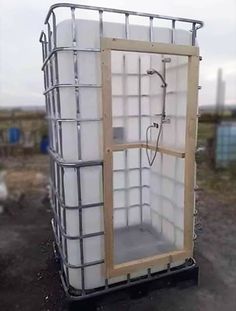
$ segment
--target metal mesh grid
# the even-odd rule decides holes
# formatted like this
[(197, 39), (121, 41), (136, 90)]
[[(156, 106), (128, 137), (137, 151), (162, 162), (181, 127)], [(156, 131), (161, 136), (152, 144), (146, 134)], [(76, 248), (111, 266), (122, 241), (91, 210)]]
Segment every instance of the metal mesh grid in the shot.
[[(81, 161), (81, 146), (80, 127), (81, 123), (89, 120), (81, 119), (80, 112), (80, 103), (79, 96), (80, 88), (101, 88), (101, 85), (95, 84), (81, 84), (79, 80), (78, 69), (78, 52), (90, 52), (95, 53), (100, 52), (100, 49), (79, 49), (77, 43), (75, 9), (90, 10), (97, 12), (99, 20), (100, 36), (103, 36), (103, 13), (117, 13), (124, 16), (125, 32), (125, 37), (129, 39), (129, 16), (135, 16), (146, 17), (149, 21), (149, 40), (153, 41), (153, 20), (166, 20), (170, 22), (172, 31), (171, 43), (175, 43), (175, 33), (176, 23), (186, 23), (190, 25), (192, 34), (192, 45), (195, 45), (197, 30), (203, 26), (202, 21), (181, 18), (119, 10), (88, 6), (69, 4), (56, 4), (50, 8), (45, 21), (47, 31), (41, 33), (40, 40), (42, 46), (44, 82), (47, 118), (48, 118), (49, 137), (50, 143), (49, 147), (51, 174), (51, 203), (54, 216), (52, 223), (58, 250), (60, 254), (61, 266), (61, 270), (64, 277), (64, 283), (67, 289), (71, 287), (68, 281), (68, 269), (81, 269), (81, 291), (79, 292), (80, 298), (88, 294), (85, 289), (84, 272), (85, 267), (103, 263), (103, 260), (87, 263), (84, 262), (84, 252), (83, 248), (84, 240), (92, 236), (98, 236), (104, 234), (103, 232), (98, 232), (87, 235), (83, 234), (82, 210), (84, 209), (96, 206), (103, 207), (103, 202), (99, 202), (92, 204), (83, 205), (81, 201), (81, 180), (80, 172), (82, 167), (97, 166), (102, 167), (103, 163), (101, 160), (93, 161)], [(63, 156), (62, 139), (62, 122), (74, 122), (77, 124), (78, 146), (78, 161), (66, 161)], [(72, 46), (57, 47), (57, 28), (56, 9), (63, 7), (71, 12), (73, 42)], [(65, 168), (72, 168), (76, 171), (78, 184), (78, 192), (79, 206), (66, 206), (65, 201), (64, 184), (63, 186), (64, 178)], [(74, 89), (77, 111), (77, 118), (69, 119), (62, 118), (60, 108), (60, 89), (67, 87)], [(74, 83), (59, 83), (58, 54), (61, 51), (73, 53), (74, 71)], [(75, 236), (71, 236), (67, 234), (66, 221), (66, 211), (73, 209), (78, 210), (79, 216), (79, 235)], [(68, 240), (78, 240), (80, 245), (81, 265), (72, 265), (68, 262), (67, 245)], [(109, 290), (108, 280), (105, 280), (105, 285), (104, 290)], [(150, 269), (147, 269), (147, 278), (151, 277)], [(127, 276), (127, 283), (131, 282), (129, 273)], [(98, 121), (99, 119), (89, 121)], [(142, 196), (142, 191), (139, 195)], [(141, 202), (143, 197), (140, 197)]]

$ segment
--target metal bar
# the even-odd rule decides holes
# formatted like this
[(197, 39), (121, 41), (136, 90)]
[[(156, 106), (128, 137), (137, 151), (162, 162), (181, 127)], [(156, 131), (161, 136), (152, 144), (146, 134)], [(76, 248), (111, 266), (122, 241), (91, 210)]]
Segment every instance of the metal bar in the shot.
[[(59, 203), (57, 199), (57, 198), (51, 190), (51, 195), (53, 199), (52, 198), (51, 205), (51, 206), (54, 211), (60, 220), (61, 220), (61, 212)], [(51, 163), (51, 169), (53, 176), (54, 174), (55, 182), (55, 187), (57, 187), (58, 174), (59, 169), (57, 165), (52, 160)], [(57, 232), (59, 240), (59, 241), (62, 245), (62, 237), (61, 237), (59, 228), (57, 225)], [(55, 206), (55, 208), (53, 208), (53, 203)], [(56, 165), (56, 169), (55, 167)]]
[(59, 146), (60, 148), (59, 149), (59, 153), (61, 156), (61, 158), (63, 158), (63, 154), (62, 141), (62, 123), (59, 123), (59, 127), (58, 125), (59, 129), (59, 138), (60, 142)]
[[(55, 143), (56, 151), (57, 153), (59, 152), (59, 148), (58, 133), (58, 127), (56, 122), (54, 121), (52, 121), (54, 124), (55, 136), (54, 134), (55, 138)], [(54, 91), (53, 93), (53, 99), (54, 97)], [(55, 104), (55, 98), (54, 100), (54, 106)]]
[[(82, 205), (82, 200), (81, 185), (80, 168), (77, 168), (77, 181), (78, 193), (78, 197), (79, 205)], [(83, 235), (83, 219), (82, 208), (79, 208), (79, 234), (81, 238)], [(81, 266), (85, 265), (84, 264), (84, 255), (83, 240), (82, 237), (79, 241), (80, 249), (80, 258)], [(84, 293), (85, 287), (85, 274), (84, 267), (81, 267), (81, 278), (82, 294)]]
[[(45, 91), (48, 87), (49, 89), (49, 77), (48, 70), (48, 66), (45, 62), (45, 66), (42, 70), (44, 71), (45, 75), (45, 85), (46, 83)], [(47, 48), (48, 50), (47, 45), (48, 45), (47, 42), (46, 34), (44, 32), (43, 35), (44, 39), (45, 51), (45, 58), (44, 63), (47, 58)], [(42, 43), (43, 45), (43, 42)]]
[(99, 23), (100, 37), (103, 37), (103, 10), (99, 10)]
[[(63, 156), (62, 141), (62, 125), (56, 122), (55, 126), (56, 130), (57, 140), (57, 151), (60, 152), (61, 156)], [(54, 12), (52, 12), (53, 31), (54, 49), (57, 47), (57, 36), (56, 21), (56, 17)], [(57, 53), (55, 53), (54, 57), (54, 61), (55, 67), (54, 65), (55, 71), (55, 85), (59, 84), (59, 72), (58, 57)], [(59, 88), (55, 88), (56, 95), (57, 111), (57, 117), (60, 117), (61, 119), (61, 108), (60, 95)]]
[(56, 49), (57, 45), (57, 36), (56, 21), (56, 16), (54, 12), (52, 12), (52, 16), (53, 30), (52, 34), (53, 36), (53, 46), (52, 50)]
[[(64, 167), (62, 167), (60, 168), (61, 172), (62, 190), (62, 200), (65, 201), (65, 191), (64, 176), (65, 174)], [(63, 240), (64, 242), (64, 248), (65, 256), (62, 257), (65, 258), (66, 262), (68, 262), (68, 246), (67, 239), (64, 238)], [(63, 218), (63, 225), (65, 232), (67, 232), (66, 211), (64, 208), (62, 212)], [(68, 283), (69, 281), (69, 272), (68, 268), (70, 268), (66, 265), (65, 265), (67, 277)], [(61, 255), (63, 255), (63, 251), (62, 250)]]
[[(52, 122), (48, 122), (49, 126), (49, 148), (55, 151), (53, 145), (53, 135)], [(46, 96), (47, 100), (45, 101), (48, 102), (48, 108), (49, 112), (51, 110), (50, 105), (50, 100), (49, 96)]]
[[(54, 188), (57, 189), (58, 189), (58, 196), (54, 193), (53, 194), (55, 198), (55, 202), (57, 206), (57, 212), (60, 223), (61, 226), (62, 221), (61, 212), (61, 208), (60, 204), (58, 200), (58, 197), (60, 198), (62, 195), (61, 196), (61, 192), (60, 177), (60, 168), (56, 163), (52, 161), (52, 169), (53, 173), (55, 171), (56, 174), (55, 184), (53, 184), (53, 188), (51, 188), (51, 192)], [(59, 239), (60, 243), (62, 243), (62, 237), (60, 234)], [(56, 166), (56, 170), (55, 170), (55, 166)], [(63, 225), (64, 227), (64, 222)], [(59, 227), (58, 230), (59, 232)]]
[[(141, 116), (142, 112), (141, 91), (141, 59), (139, 55), (138, 62), (138, 89), (139, 95), (138, 99), (139, 113), (139, 134), (138, 132), (139, 137), (139, 141), (143, 140), (142, 139), (142, 120)], [(142, 226), (143, 220), (143, 213), (142, 206), (143, 202), (142, 185), (142, 148), (139, 148), (139, 181), (140, 189), (139, 193), (140, 207), (140, 222)], [(153, 36), (150, 36), (150, 41), (152, 37)], [(151, 23), (151, 18), (150, 21)]]
[(149, 41), (152, 42), (153, 40), (153, 19), (152, 15), (149, 19)]
[[(52, 141), (52, 136), (51, 123), (49, 119), (47, 122), (48, 123), (48, 127), (49, 141), (49, 147), (51, 147)], [(48, 97), (48, 96), (49, 95), (45, 96), (45, 100), (46, 112), (47, 115), (50, 115), (50, 105)]]
[(45, 35), (44, 31), (41, 31), (39, 39), (39, 42), (42, 43), (45, 39)]
[(83, 160), (73, 162), (69, 162), (60, 157), (60, 156), (51, 149), (50, 148), (48, 149), (49, 153), (57, 163), (61, 166), (66, 167), (70, 167), (74, 168), (79, 167), (83, 167), (98, 166), (103, 165), (103, 161), (102, 160), (98, 160), (82, 161)]
[[(166, 117), (166, 87), (162, 86), (162, 119), (164, 116), (164, 120)], [(163, 55), (162, 62), (162, 73), (164, 81), (166, 81), (166, 66), (165, 55)]]
[[(46, 117), (45, 119), (53, 121), (58, 123), (69, 122), (98, 122), (103, 120), (102, 118), (86, 119), (81, 119), (77, 118), (71, 119), (64, 118)], [(139, 115), (129, 115), (128, 118), (132, 118), (147, 117), (147, 118), (151, 115), (146, 114), (143, 114)], [(177, 118), (185, 118), (185, 116), (184, 115), (180, 116), (182, 115), (179, 116), (168, 114), (168, 117)], [(113, 119), (121, 119), (125, 117), (121, 115), (120, 115), (116, 116), (113, 116)], [(157, 114), (152, 115), (155, 117), (162, 115), (161, 114), (161, 113)]]
[(48, 120), (53, 120), (59, 123), (66, 122), (97, 122), (102, 120), (102, 118), (86, 119), (82, 119), (76, 118), (72, 119), (71, 117), (71, 119), (67, 118), (59, 118), (49, 117), (44, 118)]
[(60, 7), (78, 8), (80, 9), (91, 10), (107, 12), (114, 13), (126, 14), (130, 15), (147, 17), (151, 17), (159, 19), (169, 20), (173, 20), (181, 22), (194, 23), (198, 24), (198, 29), (202, 28), (204, 24), (203, 23), (202, 21), (193, 19), (177, 17), (174, 17), (156, 14), (131, 11), (116, 9), (102, 7), (92, 6), (83, 5), (68, 3), (58, 3), (60, 4), (55, 4), (51, 6), (49, 10), (45, 20), (45, 24), (47, 23), (53, 10)]
[(174, 44), (175, 43), (174, 40), (175, 42), (174, 38), (175, 26), (175, 20), (172, 20), (172, 25), (171, 38), (171, 43)]
[[(57, 44), (57, 36), (56, 21), (56, 17), (54, 12), (52, 13), (53, 25), (53, 33), (54, 45), (54, 49), (56, 48)], [(55, 69), (55, 85), (58, 85), (59, 83), (59, 74), (58, 61), (58, 57), (57, 52), (54, 57)], [(61, 116), (60, 98), (59, 90), (60, 89), (56, 88), (57, 107), (57, 111), (59, 116)]]
[[(53, 79), (53, 69), (52, 64), (50, 59), (49, 64), (50, 78), (49, 80), (52, 88), (53, 84), (54, 86)], [(51, 30), (49, 22), (47, 25), (48, 27), (48, 46), (49, 52), (50, 52), (52, 44), (51, 43)]]
[[(79, 83), (79, 79), (78, 60), (78, 55), (77, 51), (74, 51), (73, 53), (74, 67), (74, 74), (75, 92), (75, 96), (77, 112), (77, 117), (80, 118), (80, 108), (79, 89), (78, 85)], [(72, 37), (73, 47), (76, 47), (77, 45), (77, 35), (76, 26), (75, 13), (75, 9), (73, 8), (71, 8), (72, 26)], [(78, 138), (77, 142), (78, 150), (78, 158), (80, 161), (81, 157), (81, 138), (80, 134), (81, 128), (79, 120), (77, 123), (77, 133)]]
[[(47, 87), (46, 74), (45, 70), (43, 70), (44, 82), (44, 91)], [(46, 115), (48, 111), (47, 112), (47, 107), (46, 110)], [(46, 98), (45, 96), (45, 100), (46, 102)]]
[(76, 83), (74, 84), (59, 84), (53, 85), (49, 88), (46, 91), (45, 89), (44, 95), (53, 90), (56, 88), (65, 87), (73, 87), (78, 89), (79, 88), (101, 88), (101, 85), (91, 84), (80, 84)]
[[(46, 58), (45, 43), (45, 39), (44, 40), (41, 41), (42, 53), (42, 57), (43, 63)], [(45, 38), (45, 35), (43, 32), (43, 37)]]
[[(55, 133), (54, 133), (53, 137), (55, 138), (55, 148), (58, 153), (59, 147), (58, 142), (58, 138), (56, 134), (58, 131), (57, 125), (56, 123), (52, 121), (51, 123)], [(47, 24), (48, 28), (48, 39), (49, 53), (51, 52), (52, 48), (52, 40), (51, 42), (52, 37), (52, 33), (50, 24), (49, 23)], [(54, 85), (54, 77), (52, 60), (50, 59), (49, 64), (50, 74), (50, 78), (51, 86), (53, 89)], [(55, 117), (56, 115), (55, 100), (54, 91), (52, 93), (52, 111), (51, 111)]]
[[(50, 53), (52, 48), (51, 39), (51, 28), (49, 23), (47, 24), (48, 40), (48, 52)], [(49, 61), (50, 76), (50, 80), (49, 78), (51, 85), (52, 87), (53, 85), (53, 79), (52, 68), (51, 61)]]
[(50, 87), (49, 84), (49, 77), (48, 70), (48, 66), (46, 66), (44, 70), (46, 78), (45, 81), (45, 86), (46, 84), (45, 90)]
[(51, 38), (52, 34), (50, 25), (51, 24), (47, 23), (48, 37), (48, 52), (50, 53), (52, 49)]
[(125, 38), (128, 39), (129, 37), (129, 13), (125, 13)]
[(43, 70), (45, 66), (52, 56), (58, 52), (63, 51), (68, 51), (87, 52), (85, 53), (92, 52), (100, 52), (101, 50), (97, 48), (87, 48), (71, 47), (55, 47), (57, 48), (53, 48), (51, 52), (49, 54), (45, 59), (41, 68)]
[(194, 46), (196, 42), (195, 43), (196, 39), (196, 24), (194, 21), (192, 24), (192, 45)]

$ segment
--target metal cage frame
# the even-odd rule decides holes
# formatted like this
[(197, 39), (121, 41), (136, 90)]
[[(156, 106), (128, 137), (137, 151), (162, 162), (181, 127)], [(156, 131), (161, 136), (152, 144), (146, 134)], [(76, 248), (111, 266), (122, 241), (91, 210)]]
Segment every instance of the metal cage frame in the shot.
[[(43, 62), (42, 69), (44, 76), (44, 91), (46, 106), (47, 117), (49, 126), (49, 150), (51, 173), (51, 178), (50, 182), (52, 198), (51, 203), (53, 214), (52, 226), (55, 238), (56, 246), (56, 251), (61, 265), (60, 272), (62, 283), (67, 294), (73, 299), (79, 300), (88, 297), (95, 296), (99, 293), (107, 292), (143, 282), (157, 278), (160, 273), (151, 273), (151, 269), (148, 267), (146, 277), (131, 279), (129, 272), (126, 281), (112, 285), (108, 284), (108, 279), (105, 279), (105, 286), (93, 291), (85, 289), (85, 280), (84, 271), (85, 267), (104, 263), (104, 259), (87, 264), (84, 262), (83, 245), (84, 239), (93, 236), (103, 235), (104, 231), (91, 234), (83, 235), (82, 220), (82, 209), (97, 206), (103, 206), (104, 202), (98, 202), (95, 204), (82, 205), (81, 196), (80, 170), (82, 167), (95, 166), (100, 166), (103, 170), (103, 161), (99, 160), (95, 161), (85, 161), (79, 160), (75, 162), (68, 162), (58, 155), (62, 148), (60, 144), (62, 135), (61, 122), (77, 122), (77, 131), (79, 145), (81, 140), (79, 130), (81, 122), (89, 120), (80, 119), (80, 112), (79, 91), (81, 87), (86, 88), (101, 88), (101, 85), (93, 84), (80, 84), (78, 77), (78, 52), (101, 52), (101, 49), (80, 49), (77, 47), (76, 34), (76, 24), (75, 9), (94, 11), (98, 13), (100, 36), (103, 37), (103, 13), (116, 13), (124, 16), (125, 32), (125, 37), (129, 38), (129, 16), (137, 16), (149, 19), (149, 41), (153, 42), (153, 20), (165, 20), (170, 22), (172, 31), (171, 39), (171, 43), (175, 44), (174, 31), (176, 28), (176, 23), (186, 23), (190, 25), (190, 29), (192, 41), (192, 46), (196, 46), (196, 39), (197, 31), (203, 27), (203, 22), (198, 20), (153, 14), (100, 7), (66, 3), (59, 3), (51, 6), (45, 20), (47, 31), (42, 31), (39, 40), (42, 46), (42, 52)], [(67, 9), (71, 12), (72, 28), (72, 46), (57, 47), (56, 27), (57, 27), (56, 11), (59, 7)], [(57, 186), (60, 181), (59, 179), (61, 175), (63, 183), (64, 170), (66, 167), (75, 168), (78, 182), (78, 193), (79, 205), (75, 207), (65, 205), (65, 194), (63, 190), (64, 185), (62, 184), (62, 192)], [(59, 84), (58, 55), (59, 51), (68, 51), (73, 52), (74, 70), (74, 84)], [(61, 117), (60, 108), (60, 97), (59, 90), (64, 87), (70, 87), (74, 89), (77, 109), (77, 118), (73, 119), (66, 119)], [(78, 240), (80, 245), (81, 261), (81, 265), (73, 265), (69, 264), (67, 251), (63, 254), (61, 245), (62, 241), (57, 236), (56, 230), (60, 230), (60, 234), (65, 240), (65, 249), (67, 249), (67, 240)], [(69, 236), (66, 232), (66, 210), (77, 209), (79, 214), (79, 236)], [(68, 280), (68, 268), (73, 269), (81, 269), (81, 290), (76, 290), (69, 285)], [(190, 261), (186, 260), (186, 264), (179, 269), (189, 269), (196, 266), (195, 261), (191, 259)], [(52, 144), (52, 127), (56, 130), (61, 139), (56, 138), (55, 149)], [(171, 263), (167, 263), (167, 275), (178, 268), (171, 268)], [(53, 72), (53, 57), (55, 64), (55, 75)], [(63, 216), (59, 213), (59, 209), (62, 209)], [(91, 121), (98, 121), (102, 119), (92, 119)], [(55, 168), (57, 173), (55, 177), (54, 170)], [(63, 217), (63, 225), (60, 224)], [(56, 100), (59, 105), (56, 107)], [(78, 158), (81, 159), (81, 153)]]

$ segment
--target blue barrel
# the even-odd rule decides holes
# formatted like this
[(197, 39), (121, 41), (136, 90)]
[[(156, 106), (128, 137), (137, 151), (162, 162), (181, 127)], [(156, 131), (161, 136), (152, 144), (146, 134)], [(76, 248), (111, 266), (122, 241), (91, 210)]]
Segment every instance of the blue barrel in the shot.
[(46, 154), (48, 153), (48, 149), (49, 141), (47, 136), (43, 136), (40, 143), (40, 151), (42, 154)]
[(8, 142), (11, 144), (19, 143), (20, 139), (20, 137), (21, 133), (19, 128), (13, 127), (11, 128), (9, 128), (8, 131)]

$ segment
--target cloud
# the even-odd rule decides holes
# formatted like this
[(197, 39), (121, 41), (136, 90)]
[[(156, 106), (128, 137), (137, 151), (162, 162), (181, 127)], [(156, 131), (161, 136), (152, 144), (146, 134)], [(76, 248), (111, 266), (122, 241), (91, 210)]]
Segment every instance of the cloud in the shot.
[[(161, 2), (150, 0), (139, 2), (135, 0), (125, 1), (105, 0), (89, 1), (81, 0), (80, 3), (83, 4), (110, 7), (147, 12), (154, 12), (158, 14), (178, 16), (199, 19), (205, 21), (205, 27), (198, 32), (198, 40), (203, 58), (201, 65), (200, 80), (203, 89), (200, 93), (200, 104), (213, 104), (215, 100), (216, 86), (216, 74), (219, 67), (223, 67), (226, 84), (226, 102), (236, 102), (235, 86), (236, 84), (236, 65), (235, 61), (236, 49), (236, 38), (235, 34), (236, 24), (236, 4), (235, 0), (227, 0), (227, 6), (225, 0), (200, 0), (193, 2), (186, 0), (180, 0), (174, 1), (168, 0)], [(0, 35), (1, 39), (0, 46), (0, 105), (44, 105), (44, 99), (42, 94), (43, 86), (43, 76), (40, 68), (42, 63), (41, 48), (38, 40), (48, 8), (55, 1), (47, 0), (36, 1), (28, 0), (13, 0), (11, 1), (1, 0), (0, 23)]]

